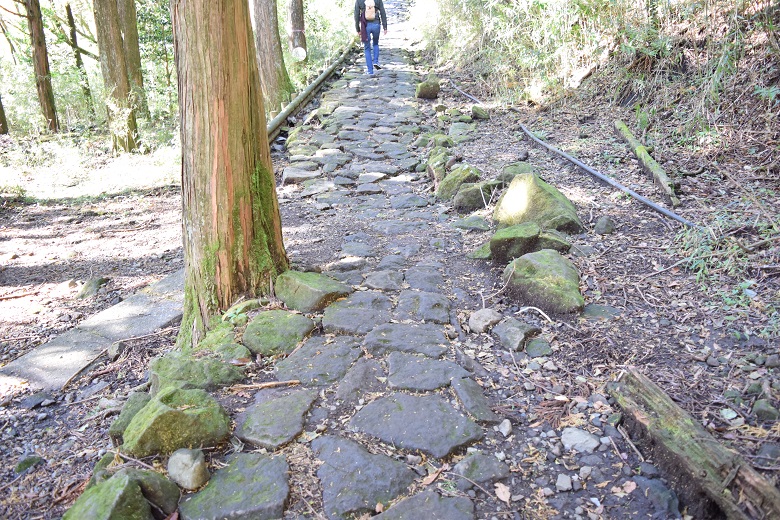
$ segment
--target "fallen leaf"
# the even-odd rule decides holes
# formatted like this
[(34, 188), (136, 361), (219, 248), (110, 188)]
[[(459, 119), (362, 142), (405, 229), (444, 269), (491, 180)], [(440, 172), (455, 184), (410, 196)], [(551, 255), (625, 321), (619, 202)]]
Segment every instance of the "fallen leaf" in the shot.
[(422, 482), (424, 486), (427, 486), (434, 482), (438, 477), (441, 473), (445, 467), (441, 467), (434, 472), (425, 477)]
[(509, 504), (511, 500), (511, 492), (510, 488), (506, 485), (499, 482), (495, 484), (495, 490), (497, 498), (505, 503)]
[(633, 481), (627, 481), (622, 487), (623, 491), (626, 493), (630, 493), (634, 491), (637, 487), (637, 484)]
[(384, 505), (380, 502), (376, 504), (375, 511), (378, 513), (382, 513), (384, 510)]

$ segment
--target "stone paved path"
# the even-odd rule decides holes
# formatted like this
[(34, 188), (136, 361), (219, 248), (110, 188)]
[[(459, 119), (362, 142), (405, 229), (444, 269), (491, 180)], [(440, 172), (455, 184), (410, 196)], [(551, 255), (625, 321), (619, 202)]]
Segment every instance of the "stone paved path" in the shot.
[[(596, 394), (570, 406), (582, 419), (578, 426), (553, 428), (518, 402), (555, 401), (527, 378), (523, 400), (508, 392), (510, 373), (498, 361), (496, 373), (483, 368), (480, 359), (501, 359), (528, 374), (560, 370), (549, 358), (549, 344), (542, 344), (538, 354), (515, 352), (526, 332), (537, 333), (536, 327), (505, 320), (493, 336), (460, 330), (458, 318), (482, 307), (478, 291), (491, 286), (490, 272), (466, 257), (461, 241), (463, 222), (433, 197), (431, 183), (423, 167), (426, 151), (414, 143), (421, 133), (438, 129), (448, 134), (475, 132), (474, 138), (489, 139), (467, 124), (438, 125), (434, 102), (419, 102), (413, 97), (420, 76), (410, 65), (401, 35), (382, 37), (382, 68), (375, 78), (364, 75), (362, 54), (354, 57), (351, 67), (321, 96), (319, 107), (291, 137), (279, 192), (288, 251), (297, 271), (313, 268), (338, 281), (330, 286), (341, 298), (318, 305), (318, 298), (289, 294), (281, 299), (302, 313), (266, 309), (251, 315), (240, 345), (231, 345), (232, 352), (258, 355), (275, 381), (300, 380), (300, 386), (264, 389), (244, 396), (240, 404), (217, 387), (236, 382), (235, 372), (225, 371), (203, 384), (232, 414), (232, 456), (213, 451), (219, 467), (206, 487), (184, 496), (178, 510), (182, 519), (243, 518), (366, 518), (372, 515), (384, 519), (667, 518), (677, 517), (676, 501), (652, 466), (635, 460), (617, 430), (608, 423), (607, 398)], [(386, 1), (393, 30), (404, 15), (403, 1)], [(162, 375), (164, 362), (153, 367), (153, 388), (164, 378), (177, 380), (177, 374)]]
[[(613, 450), (615, 440), (623, 445), (617, 431), (595, 419), (589, 430), (525, 424), (525, 413), (507, 408), (502, 375), (488, 372), (479, 363), (482, 346), (454, 326), (456, 313), (481, 308), (477, 292), (489, 283), (474, 261), (466, 259), (456, 226), (460, 217), (432, 197), (431, 183), (423, 167), (427, 152), (414, 144), (420, 133), (435, 130), (435, 102), (418, 102), (413, 95), (420, 76), (410, 65), (402, 38), (382, 37), (382, 68), (373, 79), (364, 75), (362, 54), (354, 57), (351, 68), (322, 95), (315, 118), (292, 135), (279, 192), (288, 249), (296, 270), (313, 268), (349, 286), (348, 295), (318, 310), (303, 308), (319, 327), (301, 323), (300, 344), (289, 356), (274, 363), (276, 380), (300, 380), (304, 389), (264, 390), (237, 420), (236, 435), (250, 447), (266, 449), (271, 460), (284, 458), (291, 466), (291, 477), (277, 475), (275, 489), (292, 487), (284, 518), (356, 518), (382, 511), (381, 519), (576, 518), (673, 517), (667, 506), (674, 499), (659, 480), (659, 490), (642, 489), (629, 497), (621, 487), (634, 472)], [(321, 242), (314, 229), (325, 229), (328, 244), (341, 244), (312, 263), (310, 250)], [(252, 502), (251, 492), (229, 484), (222, 489), (224, 495)], [(600, 417), (598, 396), (577, 409)], [(400, 2), (386, 2), (389, 13), (402, 13)], [(184, 518), (211, 518), (184, 507)], [(465, 127), (442, 125), (440, 131), (453, 135)], [(530, 363), (531, 372), (549, 361), (542, 357)], [(278, 507), (278, 494), (269, 498), (268, 510)], [(306, 256), (310, 265), (299, 265), (297, 259)], [(317, 475), (302, 474), (313, 465)], [(271, 334), (267, 324), (258, 336)]]

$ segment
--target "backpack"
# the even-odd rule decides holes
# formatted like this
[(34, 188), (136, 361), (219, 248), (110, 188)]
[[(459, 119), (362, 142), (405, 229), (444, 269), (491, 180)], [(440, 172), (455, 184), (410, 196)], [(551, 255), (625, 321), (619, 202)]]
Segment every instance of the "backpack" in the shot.
[(368, 21), (374, 21), (376, 18), (376, 11), (375, 0), (365, 0), (365, 19)]

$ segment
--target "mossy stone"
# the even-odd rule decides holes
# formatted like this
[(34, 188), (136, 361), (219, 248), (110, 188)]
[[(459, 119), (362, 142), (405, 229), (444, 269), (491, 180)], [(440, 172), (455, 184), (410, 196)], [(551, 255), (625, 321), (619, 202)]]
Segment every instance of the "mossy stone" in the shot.
[(218, 357), (224, 361), (230, 361), (240, 359), (251, 359), (252, 355), (252, 352), (244, 346), (238, 343), (225, 343), (215, 348), (214, 352)]
[(527, 254), (513, 261), (505, 268), (503, 276), (508, 282), (508, 288), (509, 292), (519, 298), (522, 304), (534, 306), (551, 313), (560, 314), (579, 312), (584, 308), (584, 300), (579, 289), (579, 275), (573, 264), (554, 250), (545, 249), (540, 251)]
[(490, 120), (490, 114), (485, 108), (475, 105), (471, 108), (471, 117), (476, 120)]
[(772, 405), (770, 401), (766, 399), (760, 399), (755, 402), (753, 406), (753, 413), (759, 421), (776, 421), (780, 416), (780, 411)]
[(436, 191), (436, 196), (442, 200), (451, 200), (455, 195), (464, 183), (473, 183), (479, 180), (481, 172), (475, 167), (463, 164), (459, 166), (451, 171), (440, 183)]
[(150, 363), (150, 378), (151, 384), (150, 393), (154, 395), (165, 387), (180, 383), (189, 388), (199, 388), (211, 390), (234, 383), (244, 378), (244, 372), (242, 367), (232, 365), (216, 358), (204, 356), (196, 358), (185, 352), (174, 351), (157, 358)]
[(558, 190), (533, 174), (522, 174), (516, 176), (498, 202), (493, 217), (499, 227), (505, 227), (530, 221), (536, 222), (542, 229), (552, 229), (572, 233), (579, 233), (584, 229), (577, 215), (574, 205)]
[(114, 453), (109, 452), (102, 456), (93, 468), (91, 477), (86, 486), (86, 490), (95, 485), (108, 479), (111, 475), (109, 471), (107, 471), (116, 458)]
[(206, 335), (198, 344), (196, 350), (214, 350), (221, 345), (227, 343), (231, 343), (235, 341), (234, 334), (234, 326), (229, 322), (219, 322), (216, 326), (209, 330)]
[(152, 504), (167, 515), (171, 515), (177, 509), (181, 494), (178, 486), (162, 474), (155, 471), (133, 468), (121, 468), (110, 478), (120, 478), (125, 475), (138, 484), (144, 497)]
[(551, 249), (561, 253), (565, 253), (569, 251), (571, 247), (571, 243), (567, 239), (562, 233), (552, 230), (543, 230), (540, 234), (535, 247), (536, 250), (547, 249)]
[(450, 136), (444, 134), (437, 134), (432, 134), (431, 139), (435, 147), (452, 148), (455, 144), (453, 140)]
[(254, 353), (267, 356), (290, 353), (304, 339), (313, 331), (315, 325), (312, 320), (303, 315), (283, 310), (272, 310), (259, 313), (249, 324), (243, 334), (243, 344)]
[(502, 184), (498, 181), (488, 181), (476, 183), (464, 183), (453, 198), (453, 206), (458, 213), (465, 213), (483, 209), (492, 201), (494, 192), (502, 188)]
[(501, 264), (505, 264), (510, 261), (533, 251), (541, 231), (540, 227), (534, 222), (527, 222), (498, 230), (490, 239), (491, 256), (494, 261)]
[(109, 479), (86, 490), (65, 514), (62, 520), (154, 520), (149, 502), (144, 498), (139, 484), (127, 475), (123, 475), (118, 477)]
[(230, 434), (230, 418), (220, 404), (204, 390), (196, 389), (166, 388), (154, 397), (145, 407), (136, 414), (124, 432), (124, 451), (134, 457), (144, 457), (157, 454), (168, 454), (180, 448), (213, 446), (226, 440)]
[(486, 260), (491, 260), (491, 255), (490, 242), (486, 242), (486, 243), (470, 253), (469, 252), (466, 256), (471, 259)]
[(323, 310), (330, 303), (351, 293), (352, 288), (323, 274), (314, 272), (302, 272), (289, 270), (276, 277), (275, 290), (276, 296), (289, 308), (304, 312), (311, 312)]
[(536, 172), (532, 165), (524, 161), (518, 161), (520, 162), (511, 163), (504, 166), (501, 173), (496, 179), (506, 184), (510, 184), (517, 175), (526, 174), (532, 174)]
[(143, 392), (134, 392), (129, 396), (122, 409), (119, 415), (112, 423), (108, 432), (114, 446), (118, 446), (122, 444), (123, 434), (127, 426), (135, 415), (151, 400), (151, 396), (147, 393)]
[(551, 355), (553, 352), (549, 342), (543, 338), (537, 337), (529, 340), (525, 346), (525, 350), (529, 357), (534, 358), (542, 357)]
[(440, 83), (437, 77), (431, 75), (424, 81), (418, 84), (415, 90), (415, 97), (422, 99), (436, 99), (440, 91)]

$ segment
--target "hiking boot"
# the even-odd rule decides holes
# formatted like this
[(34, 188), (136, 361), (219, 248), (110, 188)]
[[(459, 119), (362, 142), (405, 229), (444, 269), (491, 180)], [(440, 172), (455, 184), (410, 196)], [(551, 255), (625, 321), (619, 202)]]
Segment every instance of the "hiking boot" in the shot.
[(377, 63), (374, 63), (373, 66), (375, 69), (380, 70), (383, 68)]

